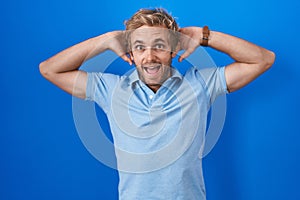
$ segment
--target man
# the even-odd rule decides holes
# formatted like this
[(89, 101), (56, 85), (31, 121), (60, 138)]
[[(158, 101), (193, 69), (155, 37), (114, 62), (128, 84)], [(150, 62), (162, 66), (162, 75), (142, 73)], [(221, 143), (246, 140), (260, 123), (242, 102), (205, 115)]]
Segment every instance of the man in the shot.
[[(211, 31), (206, 27), (193, 27), (179, 28), (172, 16), (162, 9), (142, 9), (137, 12), (125, 23), (127, 32), (114, 31), (92, 38), (68, 48), (40, 64), (40, 71), (44, 77), (65, 91), (77, 97), (94, 101), (104, 110), (108, 117), (115, 144), (120, 179), (119, 188), (119, 199), (134, 199), (205, 199), (205, 190), (199, 154), (203, 148), (207, 112), (217, 96), (240, 89), (271, 67), (275, 58), (274, 53), (244, 40), (216, 31)], [(171, 66), (172, 60), (181, 49), (185, 51), (179, 58), (179, 62), (187, 57), (200, 45), (207, 46), (228, 54), (235, 61), (225, 67), (200, 70), (195, 67), (190, 68), (183, 76)], [(79, 70), (83, 62), (107, 50), (112, 50), (130, 65), (134, 64), (137, 69), (128, 75), (121, 76), (104, 73), (89, 73)]]

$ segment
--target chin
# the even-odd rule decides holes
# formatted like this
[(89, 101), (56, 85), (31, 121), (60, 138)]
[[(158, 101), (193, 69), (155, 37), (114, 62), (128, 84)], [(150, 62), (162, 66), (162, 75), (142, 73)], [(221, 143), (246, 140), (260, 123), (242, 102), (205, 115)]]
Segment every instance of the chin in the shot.
[(145, 81), (147, 82), (144, 81), (145, 84), (149, 86), (160, 86), (163, 84), (161, 83), (150, 81)]
[(145, 81), (144, 82), (148, 85), (162, 85), (165, 80), (161, 78), (159, 79), (154, 79), (156, 80), (152, 79), (146, 79), (148, 78), (144, 79)]

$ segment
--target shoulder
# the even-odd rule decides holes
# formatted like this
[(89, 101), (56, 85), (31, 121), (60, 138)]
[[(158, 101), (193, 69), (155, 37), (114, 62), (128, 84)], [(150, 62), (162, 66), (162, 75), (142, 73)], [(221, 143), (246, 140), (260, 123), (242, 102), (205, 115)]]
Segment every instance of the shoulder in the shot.
[(190, 68), (189, 68), (186, 73), (185, 76), (186, 78), (190, 78), (203, 79), (205, 81), (213, 77), (220, 76), (224, 76), (224, 71), (225, 67), (213, 67), (201, 68), (194, 66)]

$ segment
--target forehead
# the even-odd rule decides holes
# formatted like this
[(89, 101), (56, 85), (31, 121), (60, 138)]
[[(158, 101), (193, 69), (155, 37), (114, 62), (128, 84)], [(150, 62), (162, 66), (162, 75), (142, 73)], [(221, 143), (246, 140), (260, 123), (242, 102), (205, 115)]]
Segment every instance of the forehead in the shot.
[(159, 39), (168, 42), (169, 30), (165, 28), (157, 27), (143, 26), (135, 30), (131, 33), (131, 42), (139, 41), (147, 43), (148, 42), (153, 42)]

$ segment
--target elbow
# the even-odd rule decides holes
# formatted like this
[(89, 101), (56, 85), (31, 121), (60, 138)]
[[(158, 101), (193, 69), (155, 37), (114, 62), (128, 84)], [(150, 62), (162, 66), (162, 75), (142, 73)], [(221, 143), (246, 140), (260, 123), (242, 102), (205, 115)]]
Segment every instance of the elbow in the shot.
[(40, 63), (39, 66), (39, 70), (41, 74), (44, 78), (49, 79), (49, 75), (51, 74), (49, 70), (49, 68), (47, 64), (47, 61), (44, 61)]
[(41, 74), (41, 75), (45, 77), (47, 74), (45, 63), (45, 61), (44, 61), (40, 63), (39, 66), (39, 70)]
[(267, 51), (265, 56), (264, 57), (263, 62), (264, 60), (263, 65), (265, 69), (266, 70), (270, 69), (274, 63), (275, 61), (275, 57), (276, 57), (274, 52), (270, 51)]

